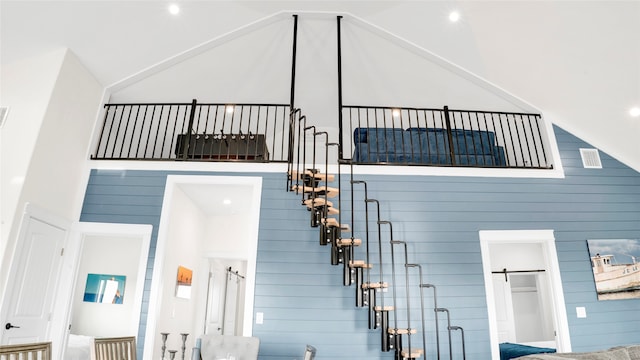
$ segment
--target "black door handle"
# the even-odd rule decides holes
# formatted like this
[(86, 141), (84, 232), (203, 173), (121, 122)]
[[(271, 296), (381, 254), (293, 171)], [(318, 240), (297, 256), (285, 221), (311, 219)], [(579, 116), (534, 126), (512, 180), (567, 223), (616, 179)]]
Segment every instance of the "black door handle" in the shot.
[(8, 330), (12, 328), (20, 328), (19, 326), (15, 326), (10, 323), (6, 323), (5, 325), (5, 329)]

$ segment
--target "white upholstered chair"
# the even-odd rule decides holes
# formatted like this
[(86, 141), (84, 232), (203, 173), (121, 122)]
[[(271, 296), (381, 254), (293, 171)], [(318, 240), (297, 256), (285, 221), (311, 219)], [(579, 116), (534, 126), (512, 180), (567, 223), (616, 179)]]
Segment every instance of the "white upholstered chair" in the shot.
[(259, 338), (255, 337), (249, 337), (225, 335), (201, 335), (201, 356), (202, 360), (215, 360), (219, 359), (236, 360), (256, 360), (258, 357), (259, 343)]

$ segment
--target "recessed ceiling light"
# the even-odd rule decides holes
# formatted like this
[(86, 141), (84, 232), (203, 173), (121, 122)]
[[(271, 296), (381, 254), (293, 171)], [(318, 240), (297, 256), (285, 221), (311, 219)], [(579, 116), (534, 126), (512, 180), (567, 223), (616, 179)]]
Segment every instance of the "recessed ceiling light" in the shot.
[(640, 107), (633, 107), (629, 110), (629, 114), (633, 117), (636, 117), (640, 116)]
[(171, 4), (170, 6), (169, 4), (168, 11), (173, 15), (177, 15), (180, 11), (180, 9), (178, 5), (176, 4)]
[(460, 13), (456, 11), (452, 11), (449, 15), (449, 20), (452, 22), (456, 22), (460, 20)]
[(398, 117), (399, 117), (401, 113), (400, 109), (393, 109), (392, 112), (392, 116), (397, 118)]
[(226, 112), (230, 114), (234, 112), (234, 106), (232, 105), (227, 105), (226, 108)]
[(227, 205), (231, 204), (231, 200), (229, 199), (224, 199), (223, 202), (223, 204)]

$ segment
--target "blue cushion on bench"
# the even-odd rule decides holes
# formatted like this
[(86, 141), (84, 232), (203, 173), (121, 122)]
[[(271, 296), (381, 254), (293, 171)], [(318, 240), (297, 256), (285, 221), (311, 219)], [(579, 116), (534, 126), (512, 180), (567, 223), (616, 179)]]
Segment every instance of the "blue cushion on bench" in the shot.
[(354, 158), (361, 162), (404, 162), (403, 156), (404, 152), (403, 150), (405, 142), (404, 138), (406, 134), (403, 129), (385, 128), (357, 128), (354, 132), (355, 151)]
[(537, 347), (525, 345), (509, 343), (499, 343), (500, 357), (501, 360), (509, 360), (528, 355), (532, 354), (551, 353), (555, 353), (557, 349), (549, 348)]
[[(428, 164), (443, 165), (452, 164), (451, 158), (449, 134), (446, 129), (438, 128), (409, 128), (405, 130), (393, 128), (357, 128), (354, 132), (355, 149), (353, 158), (355, 162), (376, 163), (382, 162)], [(489, 131), (477, 130), (453, 129), (450, 134), (457, 165), (506, 166), (504, 148), (495, 145), (495, 134)]]

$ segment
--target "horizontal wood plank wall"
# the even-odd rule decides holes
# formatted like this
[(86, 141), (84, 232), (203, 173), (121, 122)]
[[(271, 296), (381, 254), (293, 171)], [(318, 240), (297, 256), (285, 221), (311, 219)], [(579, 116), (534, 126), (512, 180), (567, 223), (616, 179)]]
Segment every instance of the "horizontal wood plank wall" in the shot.
[[(640, 174), (601, 152), (604, 169), (583, 169), (578, 148), (591, 146), (556, 127), (556, 134), (566, 175), (566, 179), (547, 179), (399, 176), (358, 176), (368, 182), (369, 196), (381, 202), (381, 219), (393, 221), (394, 239), (409, 242), (409, 262), (422, 264), (427, 283), (438, 285), (438, 306), (450, 308), (453, 324), (465, 328), (467, 358), (477, 360), (490, 359), (488, 325), (478, 230), (554, 229), (572, 341), (574, 351), (590, 351), (625, 344), (640, 343), (640, 300), (597, 301), (586, 239), (640, 238)], [(260, 337), (260, 359), (300, 359), (306, 343), (318, 348), (317, 359), (391, 359), (393, 354), (379, 352), (379, 331), (367, 330), (367, 310), (355, 308), (354, 288), (342, 286), (342, 267), (330, 265), (329, 247), (319, 246), (317, 229), (309, 228), (309, 214), (300, 204), (299, 197), (284, 191), (285, 174), (252, 174), (242, 173), (241, 176), (263, 176), (263, 186), (259, 233), (255, 298), (255, 312), (264, 312), (264, 324), (254, 326), (254, 335)], [(150, 224), (154, 225), (149, 264), (153, 263), (166, 171), (117, 171), (93, 170), (89, 182), (81, 220), (90, 221)], [(356, 203), (355, 237), (364, 238), (364, 204)], [(148, 268), (146, 279), (142, 318), (146, 319), (152, 269)], [(351, 215), (347, 205), (348, 192), (343, 190), (342, 223), (350, 223)], [(577, 306), (586, 306), (588, 318), (578, 319), (574, 313)], [(418, 302), (418, 292), (411, 290), (412, 313)], [(143, 344), (146, 322), (142, 322), (138, 344)], [(382, 240), (388, 245), (389, 231), (383, 227)], [(363, 197), (362, 189), (356, 188), (354, 196), (361, 201)], [(229, 176), (234, 174), (193, 172), (197, 174)], [(453, 358), (461, 358), (455, 342)], [(378, 239), (374, 222), (371, 241)], [(344, 189), (348, 189), (347, 178), (343, 177)], [(376, 209), (370, 207), (372, 222)], [(419, 326), (417, 317), (411, 324)], [(433, 355), (433, 347), (426, 352)]]

